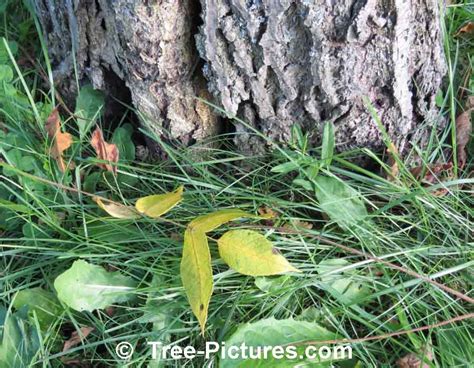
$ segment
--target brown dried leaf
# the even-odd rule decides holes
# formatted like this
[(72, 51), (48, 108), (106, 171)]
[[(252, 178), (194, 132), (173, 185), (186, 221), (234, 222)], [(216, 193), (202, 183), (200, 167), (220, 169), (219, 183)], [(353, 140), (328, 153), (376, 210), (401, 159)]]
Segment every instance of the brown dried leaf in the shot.
[[(422, 183), (427, 187), (428, 187), (434, 184), (437, 184), (443, 180), (451, 180), (454, 176), (452, 171), (453, 165), (450, 161), (449, 163), (439, 163), (432, 165), (427, 166), (429, 167), (419, 166), (411, 169), (410, 171), (415, 178)], [(449, 192), (447, 188), (441, 188), (431, 192), (432, 195), (435, 196), (440, 197), (445, 195)], [(424, 171), (424, 175), (422, 178), (421, 176)]]
[(427, 361), (432, 361), (433, 357), (431, 352), (428, 348), (426, 351), (422, 353), (424, 356), (422, 360), (417, 354), (411, 353), (399, 359), (398, 359), (396, 363), (399, 368), (431, 368)]
[(460, 27), (454, 36), (455, 37), (460, 37), (458, 36), (474, 33), (474, 22), (470, 21), (472, 22), (469, 22)]
[(467, 159), (466, 147), (470, 139), (472, 132), (471, 112), (474, 111), (474, 108), (470, 108), (465, 111), (458, 116), (456, 120), (456, 138), (457, 154), (458, 166), (462, 169), (466, 163)]
[[(101, 160), (108, 161), (112, 163), (117, 163), (119, 159), (119, 151), (116, 145), (114, 144), (107, 143), (104, 139), (102, 130), (98, 126), (93, 133), (90, 141), (97, 154), (97, 158)], [(116, 175), (118, 166), (109, 164), (98, 164), (98, 166), (111, 172)]]
[[(453, 165), (450, 161), (449, 163), (439, 163), (427, 166), (429, 167), (420, 166), (413, 168), (410, 171), (415, 178), (423, 183), (428, 184), (434, 184), (440, 181), (440, 174), (447, 173), (448, 178), (452, 177), (451, 168), (452, 170)], [(425, 172), (423, 177), (421, 177), (424, 170)]]
[(77, 332), (79, 331), (74, 331), (71, 335), (71, 337), (66, 341), (64, 343), (63, 347), (62, 352), (66, 352), (72, 348), (76, 346), (84, 340), (94, 329), (93, 327), (86, 326), (80, 328), (80, 333)]
[(389, 157), (388, 163), (390, 167), (390, 172), (388, 176), (388, 180), (390, 181), (394, 181), (399, 175), (399, 169), (397, 161), (395, 160), (395, 156), (399, 156), (399, 153), (397, 148), (393, 143), (389, 143), (391, 144), (387, 150)]
[(275, 222), (274, 223), (273, 219), (278, 217), (279, 213), (276, 211), (267, 206), (259, 207), (257, 211), (260, 216), (267, 218), (263, 220), (263, 224), (267, 226), (274, 226)]
[(291, 223), (287, 223), (282, 227), (289, 229), (294, 229), (294, 227), (299, 228), (310, 230), (313, 228), (313, 224), (311, 224), (311, 223), (299, 220), (295, 220)]
[(45, 124), (45, 128), (48, 135), (48, 137), (52, 139), (52, 145), (50, 149), (50, 153), (51, 157), (57, 161), (59, 168), (61, 172), (65, 172), (68, 167), (67, 167), (62, 156), (62, 153), (71, 146), (72, 142), (72, 137), (69, 133), (65, 133), (61, 132), (61, 126), (60, 117), (57, 109), (54, 109), (49, 116)]

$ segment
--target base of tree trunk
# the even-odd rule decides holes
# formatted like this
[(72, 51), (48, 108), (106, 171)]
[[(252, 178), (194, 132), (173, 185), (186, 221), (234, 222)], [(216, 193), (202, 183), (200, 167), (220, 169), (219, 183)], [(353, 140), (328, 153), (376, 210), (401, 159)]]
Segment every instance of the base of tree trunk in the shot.
[[(292, 125), (297, 123), (311, 133), (313, 143), (319, 143), (323, 122), (332, 121), (335, 126), (338, 149), (344, 150), (361, 147), (377, 150), (383, 147), (382, 135), (369, 113), (363, 98), (368, 99), (377, 111), (388, 134), (402, 152), (410, 147), (410, 143), (422, 145), (435, 126), (443, 127), (434, 99), (446, 70), (441, 38), (438, 0), (313, 0), (239, 0), (172, 0), (150, 1), (120, 0), (82, 0), (72, 1), (36, 0), (36, 7), (44, 30), (58, 85), (65, 95), (77, 93), (73, 77), (75, 63), (79, 81), (90, 81), (94, 87), (117, 96), (116, 86), (128, 89), (134, 104), (141, 116), (156, 133), (190, 144), (221, 132), (222, 122), (217, 113), (195, 96), (214, 101), (230, 114), (238, 116), (276, 142), (288, 142)], [(238, 123), (235, 140), (239, 149), (246, 152), (260, 152), (266, 145)]]

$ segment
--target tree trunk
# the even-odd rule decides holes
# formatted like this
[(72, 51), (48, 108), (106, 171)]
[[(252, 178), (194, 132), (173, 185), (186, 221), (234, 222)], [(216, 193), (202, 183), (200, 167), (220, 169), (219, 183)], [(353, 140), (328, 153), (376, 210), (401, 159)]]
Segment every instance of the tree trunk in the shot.
[[(60, 0), (36, 0), (37, 11), (45, 32), (57, 82), (65, 93), (74, 93), (73, 70), (76, 62), (79, 81), (91, 81), (93, 86), (113, 94), (118, 85), (129, 89), (133, 103), (155, 131), (162, 135), (165, 131), (187, 145), (221, 132), (222, 119), (210, 108), (194, 97), (212, 98), (230, 114), (238, 116), (277, 142), (288, 141), (292, 124), (299, 123), (318, 142), (324, 121), (331, 121), (335, 123), (338, 148), (342, 150), (365, 146), (377, 150), (383, 146), (381, 133), (371, 118), (362, 98), (367, 97), (376, 109), (388, 133), (401, 150), (406, 150), (411, 142), (422, 143), (435, 124), (440, 126), (434, 100), (445, 71), (445, 62), (442, 48), (438, 0), (200, 0)], [(242, 125), (237, 124), (236, 144), (240, 150), (253, 152), (259, 151), (266, 146)]]

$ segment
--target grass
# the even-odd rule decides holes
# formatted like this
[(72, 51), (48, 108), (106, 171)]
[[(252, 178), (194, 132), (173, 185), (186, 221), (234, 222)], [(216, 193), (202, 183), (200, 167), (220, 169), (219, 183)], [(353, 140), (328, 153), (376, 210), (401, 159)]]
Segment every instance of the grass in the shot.
[[(351, 155), (375, 155), (364, 150), (336, 155), (326, 171), (326, 175), (337, 175), (360, 193), (370, 214), (369, 219), (353, 227), (343, 229), (327, 218), (313, 192), (292, 184), (293, 174), (274, 173), (271, 169), (296, 157), (299, 162), (317, 162), (321, 147), (278, 149), (264, 156), (248, 157), (210, 144), (198, 160), (195, 151), (164, 142), (142, 129), (168, 153), (169, 160), (149, 163), (120, 162), (117, 178), (100, 170), (86, 136), (76, 140), (70, 156), (77, 166), (63, 175), (48, 154), (48, 145), (41, 122), (45, 120), (53, 100), (54, 91), (41, 91), (40, 65), (22, 63), (25, 49), (42, 59), (45, 47), (30, 37), (37, 30), (28, 12), (11, 2), (7, 12), (1, 12), (3, 37), (18, 41), (20, 48), (11, 66), (18, 71), (10, 83), (18, 92), (13, 96), (4, 94), (1, 101), (2, 129), (18, 136), (1, 138), (0, 155), (5, 162), (0, 180), (0, 198), (9, 203), (0, 208), (0, 307), (13, 314), (12, 300), (18, 291), (36, 287), (54, 291), (53, 280), (79, 258), (133, 277), (139, 284), (134, 301), (113, 306), (113, 310), (81, 313), (65, 309), (44, 332), (32, 327), (39, 335), (39, 351), (22, 366), (62, 367), (65, 361), (77, 360), (76, 366), (106, 367), (111, 366), (152, 367), (147, 341), (165, 341), (202, 348), (206, 341), (223, 341), (234, 332), (238, 325), (272, 317), (277, 319), (292, 318), (316, 322), (346, 338), (374, 336), (431, 325), (473, 312), (471, 304), (430, 283), (372, 259), (377, 257), (422, 275), (468, 296), (473, 286), (472, 231), (473, 203), (472, 154), (465, 169), (456, 177), (429, 188), (416, 181), (406, 163), (400, 162), (398, 181), (386, 180), (390, 168), (380, 162), (381, 172), (370, 172), (348, 161)], [(202, 336), (184, 294), (179, 274), (183, 232), (187, 223), (199, 215), (232, 206), (254, 213), (265, 206), (280, 214), (272, 224), (253, 221), (228, 225), (210, 235), (215, 240), (227, 229), (238, 227), (253, 228), (266, 235), (303, 274), (256, 279), (233, 272), (219, 259), (215, 242), (211, 242), (215, 288), (210, 306), (206, 335)], [(410, 352), (420, 353), (428, 345), (433, 354), (432, 367), (469, 367), (474, 361), (471, 319), (424, 331), (353, 344), (355, 358), (364, 367), (388, 367)], [(451, 123), (444, 134), (434, 138), (421, 156), (426, 164), (446, 159), (455, 118), (460, 110), (459, 91), (464, 87), (464, 95), (473, 94), (472, 85), (465, 84), (466, 73), (472, 73), (472, 39), (452, 37), (465, 20), (472, 19), (474, 5), (466, 2), (450, 6), (445, 17), (445, 36), (449, 60), (448, 84), (444, 92), (443, 112)], [(185, 185), (184, 201), (161, 220), (142, 219), (135, 221), (119, 220), (106, 216), (89, 197), (88, 192), (132, 204), (136, 198), (173, 189)], [(331, 293), (327, 279), (343, 270), (357, 286), (367, 291), (348, 304), (338, 293)], [(83, 342), (65, 353), (61, 352), (63, 341), (82, 326), (91, 326), (95, 329)], [(122, 341), (129, 341), (137, 350), (129, 362), (123, 362), (116, 356), (115, 346)], [(171, 366), (212, 366), (217, 364), (217, 357), (166, 362)], [(79, 137), (75, 118), (63, 115), (68, 131)], [(340, 263), (336, 270), (321, 271), (321, 263), (336, 259)], [(449, 191), (446, 196), (433, 196), (432, 190), (443, 187)], [(333, 242), (363, 252), (367, 257), (348, 252)], [(23, 329), (22, 342), (28, 341), (35, 332)], [(311, 222), (311, 230), (298, 225), (298, 221)], [(10, 153), (16, 147), (20, 159)], [(304, 172), (303, 166), (298, 166), (295, 172)]]

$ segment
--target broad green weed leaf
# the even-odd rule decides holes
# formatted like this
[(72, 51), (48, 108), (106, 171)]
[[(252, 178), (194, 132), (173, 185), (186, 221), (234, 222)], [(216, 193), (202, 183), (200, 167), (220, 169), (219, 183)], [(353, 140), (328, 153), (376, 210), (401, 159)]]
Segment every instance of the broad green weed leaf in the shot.
[[(250, 350), (252, 346), (255, 352), (257, 347), (290, 345), (295, 346), (293, 359), (275, 359), (269, 351), (267, 359), (243, 359), (241, 356), (236, 359), (231, 359), (232, 357), (221, 355), (219, 368), (247, 367), (251, 368), (258, 367), (267, 367), (271, 368), (284, 367), (296, 367), (299, 363), (302, 367), (309, 363), (311, 367), (331, 367), (331, 360), (317, 361), (310, 361), (300, 357), (304, 356), (305, 345), (291, 345), (307, 341), (326, 340), (337, 339), (336, 334), (327, 330), (316, 323), (303, 321), (299, 321), (291, 319), (277, 320), (273, 318), (268, 318), (252, 323), (248, 323), (239, 327), (234, 334), (225, 341), (225, 346), (228, 352), (232, 346), (239, 347), (244, 343)], [(342, 353), (340, 358), (332, 361), (348, 359)]]
[(14, 57), (17, 55), (18, 51), (18, 43), (14, 41), (4, 41), (4, 38), (0, 38), (0, 64), (10, 64), (11, 62), (7, 49), (7, 46)]
[(84, 136), (100, 115), (100, 111), (103, 106), (105, 102), (103, 93), (98, 90), (94, 90), (91, 85), (84, 85), (80, 90), (76, 100), (75, 116), (77, 117), (77, 122), (81, 136), (82, 137)]
[(12, 211), (27, 214), (31, 214), (34, 212), (28, 207), (23, 205), (17, 204), (8, 200), (0, 199), (0, 208), (3, 208)]
[(321, 160), (324, 165), (328, 166), (331, 164), (334, 152), (335, 145), (334, 126), (332, 122), (327, 122), (324, 127), (322, 141), (322, 147)]
[(318, 273), (321, 274), (321, 283), (323, 288), (336, 299), (340, 301), (343, 304), (348, 305), (355, 304), (360, 300), (365, 299), (370, 293), (370, 289), (359, 282), (357, 276), (353, 270), (349, 271), (338, 271), (351, 264), (349, 262), (343, 259), (328, 259), (319, 263), (316, 268)]
[(297, 170), (300, 168), (300, 164), (297, 162), (289, 161), (291, 162), (284, 163), (276, 166), (271, 169), (271, 172), (285, 174), (295, 170)]
[(219, 252), (221, 257), (231, 268), (244, 275), (257, 276), (267, 276), (281, 274), (287, 272), (300, 272), (289, 263), (272, 244), (271, 242), (262, 235), (252, 230), (232, 230), (227, 232), (218, 240)]
[(204, 215), (198, 217), (193, 220), (188, 226), (193, 228), (198, 229), (206, 233), (214, 230), (226, 223), (240, 218), (268, 218), (273, 216), (259, 216), (248, 213), (238, 209), (224, 209)]
[(133, 142), (132, 137), (133, 128), (128, 128), (132, 126), (129, 124), (125, 124), (125, 125), (114, 130), (113, 136), (111, 141), (116, 145), (120, 153), (120, 160), (127, 161), (131, 161), (135, 160), (135, 146)]
[(13, 70), (10, 66), (6, 65), (0, 65), (0, 82), (7, 82), (7, 83), (12, 81), (14, 76)]
[(285, 292), (285, 288), (289, 285), (292, 279), (290, 275), (284, 275), (276, 277), (256, 277), (254, 282), (256, 287), (262, 291), (266, 293), (272, 293)]
[(82, 260), (76, 260), (69, 269), (57, 277), (54, 284), (59, 299), (65, 304), (71, 308), (78, 311), (91, 311), (105, 308), (113, 304), (126, 302), (134, 297), (133, 292), (135, 290), (136, 284), (132, 278), (123, 275), (118, 272), (108, 272), (102, 267), (90, 264)]
[(122, 219), (135, 219), (141, 217), (134, 207), (122, 205), (122, 204), (114, 202), (103, 201), (99, 198), (93, 198), (98, 205), (98, 206), (108, 213), (111, 217)]
[(135, 206), (138, 212), (139, 212), (153, 218), (157, 218), (161, 216), (169, 211), (179, 203), (182, 199), (182, 195), (184, 190), (184, 186), (180, 186), (179, 188), (174, 191), (165, 194), (153, 195), (141, 198), (136, 202)]
[(208, 313), (208, 308), (213, 289), (213, 284), (211, 262), (211, 258), (207, 238), (205, 233), (199, 229), (195, 228), (189, 228), (185, 231), (184, 240), (183, 251), (180, 269), (181, 277), (186, 294), (192, 310), (199, 322), (203, 334)]
[(293, 180), (293, 184), (301, 187), (306, 190), (310, 191), (313, 190), (313, 186), (311, 182), (307, 180), (296, 178), (298, 179)]
[(319, 202), (321, 209), (334, 221), (340, 226), (344, 228), (353, 225), (367, 217), (368, 213), (359, 193), (341, 180), (335, 177), (319, 176), (315, 179), (316, 183), (316, 196)]
[(0, 367), (11, 368), (30, 367), (33, 359), (40, 347), (40, 342), (38, 334), (35, 327), (28, 322), (28, 319), (24, 312), (18, 312), (14, 314), (7, 314), (3, 325), (1, 331), (3, 330), (0, 346)]
[(42, 330), (47, 330), (50, 325), (56, 320), (63, 310), (56, 297), (54, 294), (38, 287), (39, 288), (35, 288), (22, 290), (17, 293), (13, 301), (13, 306), (18, 310), (21, 308), (26, 306), (28, 309), (28, 316), (31, 321), (34, 321), (34, 315), (36, 315), (40, 326)]

